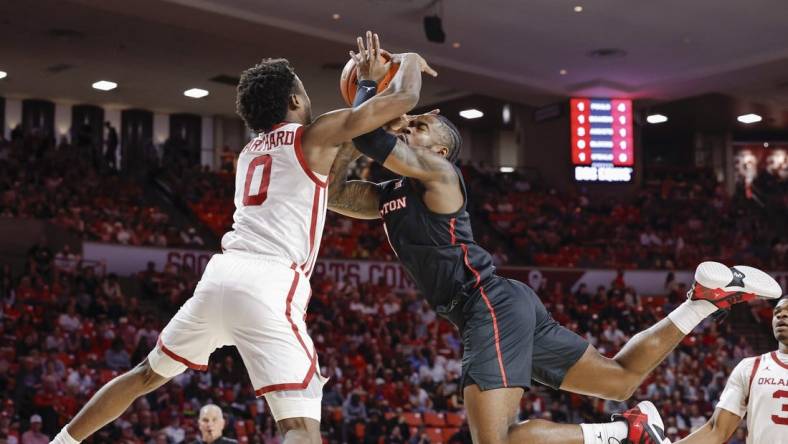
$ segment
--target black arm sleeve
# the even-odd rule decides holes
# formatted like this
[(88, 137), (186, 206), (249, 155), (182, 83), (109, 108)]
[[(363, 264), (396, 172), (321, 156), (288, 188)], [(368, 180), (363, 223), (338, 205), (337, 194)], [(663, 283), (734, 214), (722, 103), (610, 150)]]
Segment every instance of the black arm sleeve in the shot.
[(370, 80), (361, 80), (358, 84), (356, 93), (353, 104), (354, 108), (359, 106), (376, 95), (377, 93), (377, 82)]
[[(383, 164), (393, 149), (397, 141), (396, 137), (390, 134), (381, 128), (366, 134), (353, 139), (354, 144), (361, 153)], [(359, 83), (353, 105), (355, 108), (376, 95), (376, 82), (368, 80), (364, 80)]]

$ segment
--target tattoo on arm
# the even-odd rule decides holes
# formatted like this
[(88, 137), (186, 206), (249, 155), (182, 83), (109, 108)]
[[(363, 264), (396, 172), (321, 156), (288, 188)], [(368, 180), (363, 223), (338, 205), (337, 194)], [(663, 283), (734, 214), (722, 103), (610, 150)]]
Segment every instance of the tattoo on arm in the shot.
[(344, 183), (340, 192), (329, 198), (328, 207), (333, 211), (351, 217), (362, 219), (376, 219), (380, 218), (378, 209), (379, 197), (376, 185), (370, 182), (364, 181), (349, 181)]
[(328, 207), (333, 211), (351, 217), (363, 219), (376, 219), (380, 217), (378, 210), (379, 198), (376, 185), (370, 182), (362, 181), (347, 181), (348, 168), (360, 155), (352, 143), (345, 143), (340, 149), (335, 159), (331, 169), (328, 190)]
[(456, 179), (456, 174), (451, 164), (444, 158), (424, 148), (414, 148), (407, 146), (403, 141), (397, 141), (395, 146), (385, 164), (387, 168), (397, 173), (424, 181), (435, 181), (446, 184), (453, 183)]

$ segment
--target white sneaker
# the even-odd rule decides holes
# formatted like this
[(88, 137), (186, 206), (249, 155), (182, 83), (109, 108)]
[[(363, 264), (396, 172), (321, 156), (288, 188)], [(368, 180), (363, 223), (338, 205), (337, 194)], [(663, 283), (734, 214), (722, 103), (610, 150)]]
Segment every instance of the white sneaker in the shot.
[(732, 267), (716, 262), (707, 261), (702, 263), (696, 268), (695, 277), (695, 282), (688, 294), (690, 300), (707, 300), (721, 309), (725, 309), (736, 303), (749, 301), (757, 298), (776, 299), (781, 297), (782, 291), (776, 280), (766, 273), (754, 267), (739, 265)]

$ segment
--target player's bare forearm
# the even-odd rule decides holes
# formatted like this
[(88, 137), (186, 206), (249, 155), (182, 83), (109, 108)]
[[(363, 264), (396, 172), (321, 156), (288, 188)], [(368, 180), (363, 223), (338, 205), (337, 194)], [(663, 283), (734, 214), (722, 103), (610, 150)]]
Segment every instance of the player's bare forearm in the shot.
[(339, 191), (346, 181), (350, 165), (363, 155), (355, 148), (352, 142), (344, 142), (340, 147), (333, 161), (329, 174), (329, 189), (328, 187), (329, 202), (332, 198), (332, 195)]
[(376, 219), (380, 217), (378, 210), (379, 197), (375, 184), (364, 181), (347, 181), (347, 174), (349, 165), (360, 157), (360, 153), (355, 148), (352, 143), (346, 142), (340, 149), (331, 168), (328, 192), (328, 208), (333, 211), (346, 216), (361, 219)]
[(378, 192), (375, 184), (365, 181), (348, 181), (343, 184), (342, 188), (333, 198), (329, 197), (328, 209), (345, 216), (360, 219), (379, 219), (380, 215), (378, 210), (379, 198)]
[(742, 418), (722, 408), (717, 408), (711, 419), (699, 429), (683, 439), (673, 444), (723, 444), (732, 436)]
[(394, 148), (384, 162), (384, 167), (398, 174), (417, 179), (426, 184), (431, 182), (445, 184), (456, 184), (458, 179), (456, 172), (451, 164), (444, 158), (427, 149), (421, 148), (409, 147), (403, 141), (398, 140)]

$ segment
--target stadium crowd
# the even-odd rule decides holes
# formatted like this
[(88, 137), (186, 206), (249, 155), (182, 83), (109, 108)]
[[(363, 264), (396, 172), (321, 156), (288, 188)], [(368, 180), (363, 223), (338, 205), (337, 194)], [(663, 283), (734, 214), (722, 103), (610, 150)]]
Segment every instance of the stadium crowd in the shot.
[[(665, 269), (688, 268), (707, 258), (779, 269), (788, 265), (788, 239), (783, 231), (788, 222), (788, 182), (762, 174), (753, 186), (760, 191), (760, 199), (747, 199), (742, 191), (729, 198), (721, 185), (703, 171), (667, 175), (646, 183), (634, 198), (596, 198), (583, 191), (565, 195), (517, 172), (503, 174), (484, 167), (465, 165), (461, 167), (468, 186), (470, 205), (477, 241), (493, 253), (497, 264), (642, 269)], [(174, 224), (166, 210), (148, 200), (139, 180), (118, 174), (91, 161), (91, 155), (79, 155), (92, 149), (63, 142), (57, 145), (33, 133), (0, 144), (0, 217), (32, 217), (50, 220), (91, 240), (134, 245), (202, 247), (207, 243), (192, 226)], [(234, 181), (232, 162), (223, 158), (221, 171), (213, 172), (200, 166), (171, 161), (153, 175), (168, 192), (170, 197), (216, 234), (213, 244), (232, 224)], [(393, 255), (381, 238), (379, 224), (347, 220), (331, 213), (322, 248), (323, 257), (390, 260)], [(351, 177), (379, 180), (391, 178), (376, 165), (361, 161)]]
[[(103, 383), (144, 359), (165, 323), (192, 290), (199, 276), (171, 265), (160, 271), (151, 266), (123, 284), (116, 276), (98, 273), (69, 252), (54, 253), (38, 244), (29, 251), (23, 273), (15, 275), (7, 265), (1, 270), (2, 321), (0, 325), (0, 389), (8, 395), (0, 406), (0, 438), (8, 442), (36, 443), (23, 437), (30, 431), (52, 436)], [(470, 442), (462, 421), (459, 387), (461, 341), (453, 327), (438, 318), (415, 293), (396, 294), (386, 285), (350, 283), (316, 279), (307, 322), (321, 358), (321, 374), (330, 378), (325, 388), (323, 432), (327, 442), (374, 443)], [(121, 419), (108, 426), (88, 442), (151, 443), (192, 443), (196, 436), (196, 416), (201, 406), (211, 401), (221, 406), (228, 416), (228, 434), (250, 443), (279, 443), (279, 438), (262, 399), (256, 399), (240, 358), (232, 347), (215, 352), (207, 372), (186, 372), (171, 383), (137, 401)], [(684, 436), (707, 419), (731, 369), (740, 359), (754, 353), (743, 338), (733, 346), (729, 323), (708, 322), (697, 335), (689, 337), (641, 387), (634, 399), (652, 399), (661, 409), (671, 437)], [(654, 323), (681, 300), (685, 288), (668, 281), (664, 297), (645, 298), (618, 279), (607, 288), (564, 290), (559, 283), (537, 290), (556, 320), (582, 334), (605, 354), (613, 354), (632, 334)], [(522, 399), (521, 418), (550, 418), (557, 421), (599, 421), (624, 408), (624, 404), (571, 395), (537, 386)]]
[(83, 239), (123, 244), (167, 247), (178, 246), (202, 246), (204, 242), (191, 226), (180, 227), (171, 223), (167, 211), (145, 199), (145, 191), (136, 178), (117, 174), (101, 162), (96, 162), (92, 147), (67, 143), (65, 139), (56, 145), (51, 138), (44, 137), (35, 131), (8, 140), (0, 139), (0, 217), (25, 219), (32, 218), (48, 220), (77, 234)]
[[(470, 206), (477, 241), (493, 253), (497, 264), (640, 269), (687, 269), (707, 258), (779, 269), (788, 265), (788, 240), (783, 229), (788, 223), (788, 181), (770, 180), (765, 173), (757, 185), (762, 191), (761, 200), (747, 199), (742, 192), (731, 198), (725, 192), (724, 187), (703, 171), (673, 174), (648, 182), (633, 198), (593, 197), (584, 191), (568, 195), (544, 186), (538, 178), (528, 178), (520, 172), (500, 173), (488, 168), (463, 165), (463, 174), (468, 185)], [(232, 225), (234, 179), (230, 170), (215, 173), (193, 166), (168, 177), (174, 188), (178, 189), (198, 218), (219, 236)], [(381, 240), (379, 223), (349, 220), (331, 213), (322, 245), (322, 255), (327, 257), (392, 260), (391, 250)], [(354, 177), (379, 181), (391, 177), (379, 169), (362, 162), (355, 170)], [(723, 243), (717, 241), (724, 236), (728, 240)]]
[[(703, 177), (671, 177), (645, 186), (632, 201), (609, 199), (596, 201), (582, 192), (564, 196), (519, 173), (506, 174), (464, 165), (478, 242), (492, 251), (497, 263), (630, 268), (690, 268), (706, 256), (779, 268), (787, 265), (788, 240), (780, 237), (787, 220), (788, 194), (782, 182), (755, 183), (761, 200), (729, 198), (715, 182)], [(132, 278), (119, 278), (81, 261), (78, 253), (66, 247), (54, 253), (44, 244), (30, 248), (22, 271), (15, 274), (7, 264), (0, 273), (0, 388), (6, 395), (0, 405), (0, 443), (39, 443), (52, 436), (101, 385), (145, 358), (170, 316), (190, 296), (199, 275), (171, 264), (161, 271), (152, 264)], [(325, 388), (323, 432), (327, 442), (372, 443), (470, 442), (459, 399), (461, 342), (454, 328), (438, 318), (415, 293), (396, 294), (387, 286), (315, 279), (307, 323), (321, 357), (321, 373), (329, 379)], [(172, 223), (166, 209), (150, 203), (138, 178), (125, 176), (92, 160), (83, 147), (63, 142), (57, 145), (35, 134), (18, 135), (10, 141), (0, 140), (0, 217), (47, 219), (89, 240), (137, 245), (199, 246), (204, 242), (189, 226)], [(228, 416), (228, 434), (250, 443), (278, 443), (280, 439), (263, 400), (256, 399), (238, 353), (231, 348), (217, 350), (206, 373), (188, 371), (170, 384), (137, 401), (124, 416), (88, 441), (142, 444), (195, 442), (197, 412), (207, 401), (219, 404)], [(634, 398), (654, 400), (663, 413), (670, 437), (684, 436), (707, 419), (731, 369), (742, 358), (754, 353), (743, 338), (734, 344), (730, 323), (706, 323), (699, 334), (689, 337), (643, 385)], [(687, 289), (669, 280), (661, 297), (643, 297), (618, 279), (607, 288), (568, 290), (553, 282), (537, 291), (557, 321), (582, 334), (605, 354), (612, 355), (630, 336), (654, 323), (679, 302)], [(231, 222), (233, 181), (231, 161), (218, 173), (181, 165), (177, 171), (160, 168), (155, 177), (218, 236)], [(538, 386), (527, 392), (521, 404), (521, 417), (574, 422), (604, 420), (625, 405), (561, 393)], [(321, 256), (366, 259), (393, 259), (378, 222), (355, 222), (329, 213)], [(355, 167), (354, 177), (386, 179), (376, 167), (363, 162)], [(757, 306), (752, 311), (761, 322), (767, 310)], [(733, 239), (717, 242), (723, 233), (737, 233)]]

